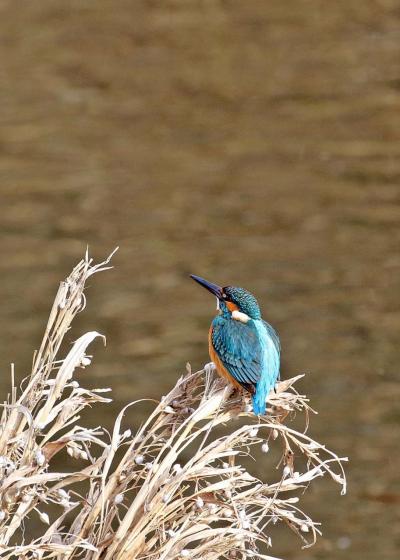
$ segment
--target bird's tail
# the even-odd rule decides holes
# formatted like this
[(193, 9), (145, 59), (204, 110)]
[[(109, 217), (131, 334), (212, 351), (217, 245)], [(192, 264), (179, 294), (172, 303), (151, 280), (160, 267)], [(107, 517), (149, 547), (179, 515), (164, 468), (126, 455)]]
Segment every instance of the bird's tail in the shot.
[(261, 393), (262, 392), (258, 391), (252, 396), (253, 407), (253, 411), (255, 415), (264, 415), (266, 411), (266, 395)]

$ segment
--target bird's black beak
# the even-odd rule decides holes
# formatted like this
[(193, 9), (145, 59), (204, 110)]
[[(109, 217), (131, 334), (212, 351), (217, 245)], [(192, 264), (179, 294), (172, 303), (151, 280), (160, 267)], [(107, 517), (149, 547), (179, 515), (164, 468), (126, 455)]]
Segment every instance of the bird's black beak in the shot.
[(194, 275), (190, 275), (190, 277), (217, 297), (217, 298), (221, 299), (223, 296), (223, 288), (202, 278), (198, 276)]

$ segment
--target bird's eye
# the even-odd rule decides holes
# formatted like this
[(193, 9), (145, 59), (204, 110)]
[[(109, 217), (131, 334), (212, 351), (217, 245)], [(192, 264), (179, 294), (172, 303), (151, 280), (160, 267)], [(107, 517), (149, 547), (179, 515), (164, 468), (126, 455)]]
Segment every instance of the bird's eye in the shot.
[(227, 298), (227, 296), (224, 292), (222, 297), (224, 298), (222, 299), (225, 299)]

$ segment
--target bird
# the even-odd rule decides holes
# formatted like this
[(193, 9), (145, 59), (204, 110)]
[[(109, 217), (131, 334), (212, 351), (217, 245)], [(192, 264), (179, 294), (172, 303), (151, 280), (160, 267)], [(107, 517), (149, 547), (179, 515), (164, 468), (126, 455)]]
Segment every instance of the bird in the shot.
[(251, 394), (254, 415), (260, 416), (266, 414), (266, 401), (270, 392), (275, 386), (280, 374), (280, 356), (281, 350), (279, 337), (275, 329), (262, 318), (260, 307), (254, 295), (243, 288), (231, 286), (222, 287), (206, 280), (202, 277), (191, 274), (192, 279), (216, 296), (218, 313), (212, 321), (209, 331), (209, 352), (211, 360), (215, 364), (218, 374), (229, 381), (235, 388), (243, 388)]

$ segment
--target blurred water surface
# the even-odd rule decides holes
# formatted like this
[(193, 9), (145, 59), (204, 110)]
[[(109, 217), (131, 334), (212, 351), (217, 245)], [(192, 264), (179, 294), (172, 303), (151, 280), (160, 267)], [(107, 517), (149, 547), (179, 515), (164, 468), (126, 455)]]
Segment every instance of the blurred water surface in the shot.
[(309, 512), (323, 522), (324, 536), (313, 549), (301, 551), (296, 538), (276, 538), (273, 555), (301, 559), (398, 559), (400, 486), (398, 477), (399, 369), (399, 336), (400, 100), (400, 13), (398, 1), (384, 0), (235, 2), (212, 0), (205, 2), (153, 1), (41, 2), (19, 3), (1, 1), (0, 181), (1, 209), (0, 359), (2, 395), (7, 394), (9, 363), (14, 361), (19, 379), (29, 371), (32, 351), (38, 344), (58, 282), (83, 254), (87, 242), (98, 260), (120, 244), (114, 270), (92, 280), (87, 293), (90, 306), (71, 333), (71, 341), (89, 327), (107, 334), (108, 348), (96, 347), (94, 365), (81, 374), (90, 386), (113, 386), (115, 402), (111, 409), (93, 411), (94, 421), (107, 423), (128, 400), (165, 394), (188, 360), (198, 369), (207, 359), (207, 331), (215, 303), (187, 278), (190, 271), (222, 284), (244, 285), (258, 296), (266, 317), (280, 331), (283, 349), (283, 377), (309, 371), (302, 385), (320, 414), (313, 421), (313, 434), (343, 455), (350, 455), (348, 497), (341, 498), (332, 483), (317, 484), (304, 500)]

